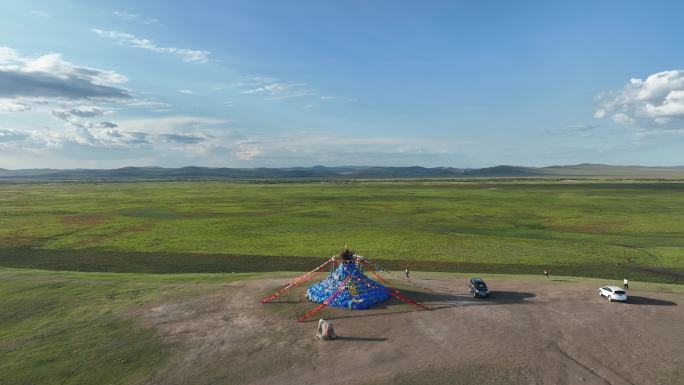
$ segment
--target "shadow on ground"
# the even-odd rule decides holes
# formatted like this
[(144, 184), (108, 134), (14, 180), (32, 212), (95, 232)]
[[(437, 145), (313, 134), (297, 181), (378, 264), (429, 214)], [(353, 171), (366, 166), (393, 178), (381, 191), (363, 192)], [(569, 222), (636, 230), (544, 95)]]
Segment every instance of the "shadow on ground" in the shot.
[(341, 336), (337, 336), (336, 340), (347, 341), (351, 341), (372, 342), (378, 342), (387, 341), (387, 338), (377, 337), (361, 337)]
[[(393, 298), (385, 302), (378, 304), (367, 310), (352, 310), (337, 308), (330, 309), (336, 313), (326, 315), (326, 319), (334, 320), (338, 319), (361, 318), (394, 315), (423, 311), (437, 311), (444, 309), (459, 307), (503, 305), (510, 304), (523, 304), (527, 303), (529, 299), (534, 298), (535, 294), (527, 292), (500, 291), (492, 292), (490, 298), (474, 298), (468, 295), (463, 295), (434, 292), (427, 292), (412, 290), (399, 290), (403, 295), (427, 307), (430, 310), (425, 310)], [(305, 299), (298, 301), (291, 301), (273, 302), (274, 304), (281, 303), (297, 303), (301, 304), (310, 302)]]
[(677, 303), (672, 301), (667, 300), (663, 300), (657, 299), (638, 296), (632, 296), (630, 295), (628, 299), (627, 304), (636, 305), (640, 305), (663, 306), (677, 306)]
[[(0, 266), (4, 267), (54, 270), (65, 271), (160, 273), (204, 273), (310, 271), (325, 260), (317, 257), (215, 254), (161, 251), (154, 252), (126, 251), (118, 251), (94, 247), (61, 250), (42, 248), (43, 239), (34, 239), (25, 244), (14, 244), (0, 239)], [(554, 273), (560, 276), (581, 276), (620, 279), (628, 276), (635, 281), (646, 281), (670, 283), (679, 283), (684, 281), (684, 269), (666, 269), (634, 265), (608, 266), (604, 263), (586, 264), (578, 265), (558, 266), (554, 268)], [(387, 259), (378, 259), (386, 270), (404, 270), (408, 265), (414, 271), (469, 272), (511, 274), (538, 274), (546, 267), (542, 265), (470, 263), (438, 261)], [(163, 215), (163, 212), (150, 213), (144, 215)], [(69, 232), (59, 236), (71, 236)]]

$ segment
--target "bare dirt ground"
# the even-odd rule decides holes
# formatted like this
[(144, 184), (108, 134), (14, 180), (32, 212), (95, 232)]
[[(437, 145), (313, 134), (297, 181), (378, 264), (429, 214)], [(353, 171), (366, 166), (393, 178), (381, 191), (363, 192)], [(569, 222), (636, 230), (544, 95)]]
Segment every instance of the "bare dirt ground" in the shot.
[[(468, 296), (464, 278), (442, 278), (420, 273), (408, 283), (399, 286), (404, 294), (430, 307), (431, 311), (421, 311), (393, 299), (373, 310), (355, 311), (340, 309), (326, 310), (307, 322), (296, 322), (296, 317), (315, 307), (303, 298), (303, 289), (263, 306), (258, 299), (278, 288), (284, 279), (270, 279), (239, 282), (227, 285), (218, 293), (183, 302), (162, 304), (136, 312), (136, 317), (143, 326), (157, 328), (166, 340), (174, 343), (175, 355), (168, 365), (158, 370), (145, 383), (160, 384), (403, 384), (684, 384), (684, 294), (631, 291), (629, 303), (610, 303), (596, 294), (596, 285), (551, 279), (543, 282), (490, 280), (491, 299), (475, 299)], [(335, 341), (319, 341), (314, 338), (317, 320), (322, 317), (333, 320), (339, 339)]]

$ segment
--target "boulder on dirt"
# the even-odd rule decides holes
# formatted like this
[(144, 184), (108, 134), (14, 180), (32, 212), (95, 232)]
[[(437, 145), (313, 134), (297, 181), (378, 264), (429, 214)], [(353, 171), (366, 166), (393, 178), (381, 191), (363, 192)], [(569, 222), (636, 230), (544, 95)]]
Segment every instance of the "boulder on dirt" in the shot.
[(336, 339), (336, 337), (333, 326), (332, 322), (327, 320), (320, 319), (318, 325), (318, 331), (316, 337), (323, 340), (331, 340)]

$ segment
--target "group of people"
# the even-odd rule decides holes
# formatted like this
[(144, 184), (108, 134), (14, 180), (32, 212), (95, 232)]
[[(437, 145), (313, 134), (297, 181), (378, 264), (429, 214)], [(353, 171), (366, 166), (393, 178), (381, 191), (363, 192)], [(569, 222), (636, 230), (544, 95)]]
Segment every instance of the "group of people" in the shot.
[[(627, 290), (629, 289), (629, 281), (627, 277), (625, 277), (623, 281), (624, 289)], [(544, 274), (547, 279), (549, 278), (549, 269), (547, 268), (544, 269)]]

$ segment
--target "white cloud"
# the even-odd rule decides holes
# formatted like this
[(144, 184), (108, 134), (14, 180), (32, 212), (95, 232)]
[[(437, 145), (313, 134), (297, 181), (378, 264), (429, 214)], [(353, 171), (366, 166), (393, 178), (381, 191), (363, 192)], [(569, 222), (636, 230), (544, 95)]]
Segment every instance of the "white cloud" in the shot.
[(100, 70), (92, 68), (82, 67), (76, 66), (69, 62), (63, 60), (60, 54), (48, 54), (33, 59), (25, 60), (23, 66), (20, 70), (27, 73), (46, 73), (64, 79), (74, 77), (86, 80), (95, 84), (104, 86), (123, 83), (127, 82), (128, 79), (124, 76), (113, 71)]
[(375, 159), (407, 160), (414, 159), (424, 160), (433, 157), (449, 157), (458, 155), (457, 149), (461, 149), (470, 142), (455, 140), (416, 138), (371, 137), (352, 137), (321, 133), (297, 133), (293, 134), (262, 136), (246, 135), (224, 141), (221, 146), (237, 161), (251, 161), (250, 165), (275, 164), (312, 164), (310, 162), (332, 164), (368, 164)]
[(115, 128), (120, 126), (114, 122), (106, 121), (101, 122), (97, 123), (95, 127), (98, 128)]
[[(279, 81), (277, 78), (262, 76), (247, 76), (234, 84), (234, 87), (241, 89), (241, 94), (248, 95), (262, 95), (267, 100), (278, 100), (301, 97), (314, 95), (318, 92), (305, 83), (288, 83)], [(325, 96), (323, 100), (329, 100)]]
[(128, 131), (137, 131), (151, 133), (183, 133), (185, 134), (209, 127), (218, 126), (224, 126), (231, 122), (227, 119), (190, 116), (168, 116), (170, 117), (136, 119), (122, 120), (118, 121), (121, 128)]
[(8, 113), (21, 112), (31, 110), (30, 104), (25, 102), (21, 100), (9, 99), (4, 98), (0, 100), (0, 113)]
[(96, 102), (114, 103), (134, 100), (129, 91), (121, 86), (128, 79), (119, 73), (75, 64), (63, 59), (61, 55), (53, 53), (35, 57), (23, 57), (10, 47), (0, 47), (0, 113), (18, 113), (33, 110), (39, 113), (50, 113), (49, 104), (61, 105), (60, 109), (54, 111), (52, 115), (67, 122), (67, 115), (77, 118), (101, 113), (96, 106), (81, 105), (85, 102)]
[(71, 119), (61, 129), (43, 128), (0, 131), (0, 158), (7, 162), (12, 156), (26, 158), (27, 154), (34, 154), (33, 166), (41, 166), (38, 159), (50, 159), (50, 163), (43, 164), (53, 166), (53, 160), (59, 159), (61, 167), (82, 167), (86, 165), (93, 167), (111, 166), (110, 160), (117, 159), (116, 166), (135, 164), (142, 156), (151, 164), (169, 166), (192, 165), (206, 165), (244, 167), (309, 165), (314, 164), (339, 165), (386, 164), (403, 165), (433, 163), (444, 164), (460, 157), (459, 151), (473, 144), (470, 142), (437, 138), (357, 137), (318, 132), (307, 132), (274, 134), (270, 133), (256, 134), (247, 130), (232, 127), (226, 119), (191, 116), (172, 116), (170, 117), (93, 122), (82, 119)]
[(119, 85), (127, 81), (126, 77), (113, 71), (76, 65), (63, 59), (59, 54), (52, 53), (33, 58), (19, 56), (16, 51), (8, 47), (0, 47), (0, 98), (27, 98), (98, 99), (126, 99), (131, 98), (129, 91)]
[(596, 118), (609, 117), (617, 123), (627, 125), (636, 124), (642, 126), (660, 126), (670, 123), (684, 120), (684, 70), (672, 70), (652, 74), (644, 80), (636, 78), (631, 80), (622, 90), (603, 93), (597, 96), (598, 108), (595, 113)]
[(16, 51), (10, 47), (0, 46), (0, 64), (5, 64), (14, 62), (20, 60), (20, 59)]
[(118, 11), (114, 11), (113, 14), (119, 18), (123, 20), (129, 21), (132, 20), (139, 18), (140, 16), (139, 14), (135, 14)]
[(77, 118), (89, 118), (94, 117), (101, 116), (112, 111), (95, 106), (78, 106), (70, 109), (54, 110), (52, 111), (52, 115), (62, 120), (66, 120), (72, 117)]
[[(67, 112), (66, 116), (59, 116), (69, 123), (60, 129), (42, 128), (20, 130), (4, 128), (0, 129), (0, 149), (6, 152), (11, 151), (18, 153), (29, 151), (44, 151), (48, 149), (56, 156), (78, 159), (85, 156), (90, 160), (109, 157), (113, 152), (120, 154), (122, 150), (147, 151), (149, 156), (160, 156), (169, 152), (181, 154), (188, 153), (201, 153), (217, 139), (214, 132), (221, 132), (220, 128), (229, 122), (227, 120), (188, 116), (178, 116), (154, 119), (131, 119), (114, 122), (110, 121), (93, 122), (75, 118), (71, 110), (62, 110)], [(93, 111), (91, 115), (101, 115), (96, 109), (79, 108), (78, 111)]]
[(0, 128), (0, 144), (9, 142), (20, 141), (29, 138), (30, 134), (24, 131), (19, 130), (9, 129)]
[(684, 118), (684, 84), (681, 90), (671, 90), (663, 100), (661, 104), (657, 105), (649, 104), (646, 105), (646, 111), (652, 116), (658, 118)]
[(123, 103), (127, 106), (131, 107), (154, 108), (158, 109), (160, 108), (169, 107), (169, 103), (166, 103), (154, 100), (136, 99), (137, 100), (126, 101)]
[(267, 95), (269, 100), (278, 100), (313, 95), (315, 94), (315, 90), (309, 88), (306, 83), (280, 83), (276, 82), (249, 89), (242, 91), (242, 94), (260, 94)]
[(113, 14), (117, 17), (122, 20), (127, 21), (139, 20), (144, 24), (150, 25), (151, 24), (155, 24), (159, 22), (159, 20), (155, 18), (144, 18), (139, 14), (130, 13), (119, 11), (114, 11)]
[(233, 84), (234, 87), (239, 88), (252, 88), (260, 86), (266, 84), (273, 83), (278, 81), (278, 79), (272, 77), (257, 75), (249, 75), (241, 78), (240, 80)]
[(109, 121), (94, 122), (88, 119), (96, 118), (113, 113), (113, 109), (108, 109), (95, 106), (80, 106), (76, 107), (63, 109), (56, 109), (51, 112), (52, 116), (58, 120), (66, 123), (67, 133), (69, 128), (76, 128), (80, 134), (88, 133), (87, 137), (91, 139), (89, 143), (91, 143), (96, 139), (91, 130), (96, 129), (110, 129), (120, 127), (116, 122)]
[(233, 152), (234, 156), (239, 160), (246, 161), (251, 160), (257, 157), (262, 154), (262, 150), (258, 144), (251, 143), (247, 142), (248, 143), (239, 143)]
[(192, 95), (196, 95), (196, 93), (190, 90), (186, 89), (179, 89), (178, 92), (184, 94)]
[(623, 112), (618, 112), (613, 115), (612, 118), (614, 122), (625, 125), (628, 125), (636, 123), (636, 119), (635, 119), (629, 115)]
[(24, 130), (4, 128), (0, 128), (0, 150), (5, 151), (12, 150), (16, 150), (44, 148), (50, 145), (50, 136), (54, 136), (54, 131), (49, 135), (41, 135), (47, 130)]
[(209, 51), (170, 47), (161, 47), (157, 45), (151, 40), (143, 38), (139, 38), (134, 35), (122, 32), (110, 30), (92, 29), (90, 30), (101, 37), (112, 40), (117, 44), (129, 47), (143, 49), (155, 52), (174, 55), (180, 57), (184, 62), (207, 63), (211, 54)]

